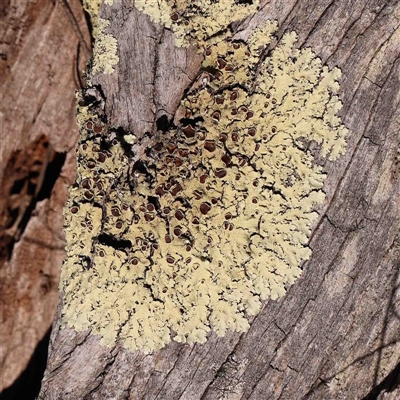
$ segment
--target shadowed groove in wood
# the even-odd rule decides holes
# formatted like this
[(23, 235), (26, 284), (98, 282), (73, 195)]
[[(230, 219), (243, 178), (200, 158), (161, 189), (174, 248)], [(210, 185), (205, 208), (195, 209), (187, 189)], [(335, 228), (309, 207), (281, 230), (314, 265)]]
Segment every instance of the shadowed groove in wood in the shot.
[(23, 399), (26, 400), (34, 400), (39, 393), (41, 381), (46, 367), (46, 365), (48, 350), (47, 352), (50, 337), (51, 327), (36, 347), (31, 357), (27, 366), (12, 385), (3, 390), (0, 394), (0, 399), (5, 400)]
[[(73, 151), (77, 136), (74, 107), (74, 75), (85, 67), (85, 57), (76, 55), (78, 40), (62, 5), (59, 1), (30, 1), (6, 0), (1, 3), (0, 45), (1, 109), (0, 181), (3, 185), (1, 213), (2, 238), (8, 238), (11, 252), (0, 261), (1, 313), (0, 390), (11, 385), (25, 369), (36, 347), (52, 323), (58, 300), (57, 282), (64, 253), (61, 210), (65, 199), (66, 189), (73, 179), (74, 172)], [(82, 32), (84, 38), (88, 38), (81, 4), (79, 0), (69, 0), (70, 8)], [(18, 152), (22, 158), (11, 168), (5, 169), (13, 163), (9, 158)], [(10, 209), (13, 214), (22, 217), (19, 221), (8, 218)], [(41, 140), (47, 147), (36, 146)], [(53, 177), (46, 183), (45, 175)], [(57, 161), (51, 165), (45, 159)], [(9, 190), (15, 183), (14, 192)], [(40, 193), (40, 187), (47, 189)], [(8, 210), (4, 211), (3, 204)]]

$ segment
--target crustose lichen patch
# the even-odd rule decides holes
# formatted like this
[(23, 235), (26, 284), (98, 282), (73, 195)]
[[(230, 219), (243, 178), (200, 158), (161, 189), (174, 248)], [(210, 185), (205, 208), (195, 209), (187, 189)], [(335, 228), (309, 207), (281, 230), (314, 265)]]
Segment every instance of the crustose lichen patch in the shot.
[(211, 329), (222, 337), (229, 330), (244, 332), (249, 328), (248, 317), (259, 313), (262, 300), (283, 296), (288, 285), (292, 285), (301, 273), (300, 264), (312, 255), (308, 244), (311, 225), (317, 216), (312, 206), (324, 201), (323, 185), (325, 174), (306, 147), (305, 142), (317, 141), (324, 157), (334, 159), (344, 152), (346, 129), (336, 115), (341, 106), (337, 95), (340, 70), (325, 68), (310, 49), (295, 49), (296, 34), (287, 33), (273, 51), (259, 65), (262, 48), (268, 44), (277, 25), (268, 21), (263, 28), (255, 30), (247, 43), (225, 39), (204, 49), (203, 73), (200, 85), (185, 96), (177, 113), (182, 117), (165, 132), (153, 132), (153, 145), (136, 164), (130, 161), (131, 136), (126, 140), (101, 121), (85, 107), (80, 107), (81, 138), (78, 151), (78, 173), (76, 184), (71, 188), (65, 216), (68, 255), (63, 268), (61, 287), (64, 293), (63, 321), (78, 330), (90, 329), (101, 336), (103, 344), (112, 345), (118, 338), (127, 349), (150, 352), (163, 347), (171, 341), (204, 343)]
[[(83, 0), (83, 6), (85, 10), (90, 16), (92, 27), (92, 33), (95, 40), (93, 50), (93, 58), (92, 73), (95, 74), (100, 73), (109, 74), (113, 73), (119, 61), (117, 49), (117, 40), (110, 34), (106, 33), (106, 32), (111, 22), (99, 17), (100, 7), (102, 0)], [(105, 0), (105, 4), (111, 5), (113, 0)]]
[(218, 36), (219, 39), (229, 34), (229, 30), (228, 26), (234, 22), (239, 21), (244, 19), (256, 11), (259, 4), (259, 0), (242, 1), (236, 0), (195, 0), (135, 0), (135, 7), (150, 16), (151, 20), (167, 27), (174, 32), (176, 46), (187, 46), (192, 43), (196, 43), (199, 47), (203, 47), (207, 43), (211, 42)]

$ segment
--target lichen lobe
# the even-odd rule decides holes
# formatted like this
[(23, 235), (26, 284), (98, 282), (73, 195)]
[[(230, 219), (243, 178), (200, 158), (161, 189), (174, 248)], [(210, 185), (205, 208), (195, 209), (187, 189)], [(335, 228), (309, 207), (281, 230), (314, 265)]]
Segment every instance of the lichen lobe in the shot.
[(160, 24), (171, 29), (174, 33), (176, 45), (186, 47), (193, 43), (200, 48), (207, 44), (211, 44), (216, 37), (220, 40), (229, 35), (229, 31), (228, 26), (234, 22), (242, 20), (255, 12), (259, 4), (259, 0), (255, 0), (248, 2), (241, 2), (237, 0), (226, 0), (222, 1), (208, 0), (201, 0), (197, 1), (187, 0), (161, 0), (157, 1), (141, 0), (135, 0), (135, 7), (150, 16), (151, 20), (156, 23)]
[(140, 162), (133, 165), (127, 145), (134, 143), (135, 136), (130, 133), (124, 139), (104, 123), (85, 106), (80, 107), (81, 138), (78, 151), (78, 172), (76, 184), (71, 189), (65, 213), (67, 253), (60, 286), (64, 293), (63, 322), (78, 330), (91, 329), (102, 338), (101, 343), (112, 346), (118, 338), (127, 349), (150, 352), (163, 347), (173, 339), (180, 342), (204, 343), (211, 329), (221, 337), (229, 330), (244, 332), (249, 328), (248, 317), (259, 313), (263, 299), (282, 297), (301, 274), (301, 263), (312, 255), (308, 243), (311, 225), (318, 217), (312, 206), (324, 202), (323, 184), (325, 177), (322, 167), (316, 164), (306, 146), (311, 141), (318, 143), (323, 156), (334, 159), (344, 152), (346, 129), (336, 115), (341, 106), (337, 95), (340, 70), (324, 68), (310, 49), (295, 49), (296, 34), (289, 32), (256, 71), (263, 48), (268, 45), (277, 26), (275, 22), (269, 22), (254, 31), (247, 44), (227, 38), (204, 48), (205, 81), (183, 99), (179, 112), (184, 118), (165, 132), (154, 132), (156, 139)]
[[(100, 74), (98, 73), (110, 74), (114, 72), (119, 61), (117, 40), (113, 36), (106, 31), (111, 23), (107, 20), (100, 17), (100, 6), (103, 0), (83, 0), (83, 4), (85, 11), (89, 13), (92, 26), (92, 31), (94, 39), (93, 55), (92, 74)], [(105, 0), (106, 5), (111, 6), (113, 1), (114, 0)]]

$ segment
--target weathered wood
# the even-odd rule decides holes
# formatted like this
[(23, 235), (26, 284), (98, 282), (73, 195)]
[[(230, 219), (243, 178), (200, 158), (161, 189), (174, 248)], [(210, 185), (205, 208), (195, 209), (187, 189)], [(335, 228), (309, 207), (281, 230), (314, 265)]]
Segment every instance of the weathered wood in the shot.
[(61, 264), (65, 256), (62, 211), (67, 195), (67, 188), (75, 179), (75, 147), (78, 132), (75, 120), (75, 106), (74, 91), (80, 87), (78, 72), (83, 70), (90, 55), (90, 37), (81, 4), (78, 0), (72, 0), (68, 3), (59, 1), (11, 1), (0, 2), (0, 36), (1, 116), (0, 177), (1, 187), (0, 206), (1, 320), (0, 324), (1, 340), (1, 362), (0, 391), (10, 386), (26, 367), (36, 347), (51, 327), (58, 301), (58, 283)]
[[(327, 196), (309, 243), (314, 255), (304, 266), (304, 273), (283, 298), (266, 302), (261, 313), (253, 319), (250, 330), (244, 334), (231, 333), (220, 339), (213, 332), (205, 345), (182, 345), (175, 342), (149, 356), (139, 352), (131, 353), (117, 345), (112, 349), (99, 345), (99, 338), (87, 332), (81, 333), (59, 328), (60, 305), (51, 339), (50, 356), (39, 399), (267, 399), (363, 399), (381, 383), (380, 398), (396, 397), (396, 392), (383, 395), (393, 382), (384, 378), (399, 370), (400, 354), (400, 203), (399, 199), (400, 93), (400, 4), (396, 1), (303, 1), (264, 1), (258, 13), (236, 27), (237, 38), (267, 19), (278, 19), (279, 25), (278, 39), (287, 30), (295, 30), (299, 36), (299, 46), (310, 46), (329, 67), (338, 66), (342, 69), (341, 94), (344, 105), (341, 115), (349, 131), (347, 154), (334, 163), (327, 161), (324, 166), (328, 174), (324, 189)], [(130, 1), (114, 1), (113, 6), (102, 9), (102, 15), (112, 22), (110, 31), (119, 43), (120, 64), (113, 75), (99, 75), (93, 83), (101, 86), (105, 102), (105, 112), (111, 125), (136, 132), (151, 130), (158, 116), (167, 113), (173, 115), (183, 93), (199, 70), (201, 60), (194, 51), (173, 47), (171, 32), (152, 23), (149, 18), (135, 9)]]

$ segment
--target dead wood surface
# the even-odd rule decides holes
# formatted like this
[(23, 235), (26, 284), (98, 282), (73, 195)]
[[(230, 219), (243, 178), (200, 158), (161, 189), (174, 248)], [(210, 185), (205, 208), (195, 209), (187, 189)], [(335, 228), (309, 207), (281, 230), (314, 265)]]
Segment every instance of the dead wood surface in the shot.
[[(57, 308), (58, 296), (57, 288), (62, 260), (65, 256), (64, 243), (62, 209), (67, 197), (67, 188), (75, 179), (75, 147), (78, 131), (75, 121), (75, 104), (74, 93), (79, 87), (79, 71), (83, 70), (90, 53), (90, 36), (80, 1), (8, 0), (0, 2), (0, 76), (1, 83), (0, 144), (0, 306), (0, 391), (12, 385), (16, 378), (20, 378), (20, 385), (26, 385), (32, 372), (34, 377), (38, 368), (32, 358), (35, 349), (49, 331)], [(24, 375), (28, 362), (33, 369)], [(4, 397), (10, 395), (9, 391), (4, 391)]]
[[(227, 400), (246, 399), (395, 399), (399, 398), (398, 377), (400, 366), (400, 183), (399, 153), (400, 139), (400, 2), (391, 0), (314, 0), (263, 1), (257, 14), (235, 28), (239, 37), (269, 18), (279, 21), (278, 39), (286, 31), (297, 31), (300, 46), (310, 46), (328, 66), (342, 68), (341, 95), (344, 105), (341, 115), (349, 131), (347, 153), (335, 163), (325, 162), (325, 168), (328, 173), (325, 188), (327, 199), (320, 211), (320, 219), (314, 227), (310, 245), (314, 256), (304, 264), (304, 273), (281, 300), (266, 302), (261, 313), (255, 317), (246, 334), (231, 333), (220, 339), (212, 332), (206, 345), (183, 345), (174, 342), (150, 356), (139, 352), (132, 353), (120, 347), (108, 348), (99, 345), (99, 338), (87, 332), (77, 333), (70, 329), (60, 330), (57, 316), (51, 339), (50, 355), (39, 398), (48, 400), (65, 399)], [(115, 0), (113, 7), (102, 7), (102, 15), (111, 21), (111, 33), (118, 39), (120, 63), (113, 75), (99, 75), (94, 83), (101, 87), (107, 118), (111, 125), (136, 132), (151, 131), (158, 116), (166, 113), (172, 116), (185, 90), (199, 71), (201, 59), (192, 49), (175, 49), (171, 32), (151, 23), (149, 18), (136, 10), (131, 0)]]

